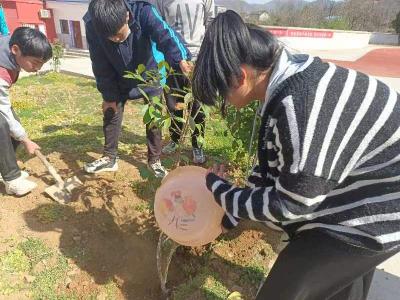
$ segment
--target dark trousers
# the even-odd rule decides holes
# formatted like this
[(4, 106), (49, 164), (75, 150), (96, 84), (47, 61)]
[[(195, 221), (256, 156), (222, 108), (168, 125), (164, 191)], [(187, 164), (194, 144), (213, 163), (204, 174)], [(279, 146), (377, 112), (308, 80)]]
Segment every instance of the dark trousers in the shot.
[(7, 121), (0, 112), (0, 173), (5, 181), (10, 181), (20, 177), (21, 173), (20, 169), (18, 166), (16, 158), (16, 150), (20, 143), (11, 137), (10, 133), (10, 129)]
[[(121, 132), (125, 102), (119, 102), (117, 105), (117, 112), (115, 113), (111, 110), (105, 111), (103, 119), (103, 131), (105, 138), (104, 155), (114, 158), (117, 156), (118, 148), (118, 143)], [(146, 131), (148, 154), (148, 162), (154, 162), (160, 158), (162, 145), (161, 142), (162, 138), (160, 129), (154, 127), (146, 126)]]
[[(179, 94), (183, 96), (186, 94), (183, 91), (185, 86), (189, 85), (188, 81), (183, 75), (169, 76), (167, 80), (167, 85), (170, 87), (171, 91), (170, 93), (166, 95), (166, 100), (168, 109), (174, 116), (178, 117), (183, 118), (183, 110), (176, 109), (176, 105), (179, 103), (184, 103), (183, 97), (174, 96), (171, 94)], [(200, 135), (204, 137), (205, 125), (205, 116), (202, 110), (199, 102), (195, 100), (192, 108), (191, 115), (193, 118), (196, 125), (201, 125), (201, 131), (196, 127), (195, 131), (192, 134), (192, 147), (199, 148), (197, 139)], [(176, 120), (171, 123), (170, 132), (171, 140), (177, 144), (180, 140), (183, 127), (183, 123)]]
[(264, 284), (258, 294), (256, 300), (366, 300), (376, 266), (380, 264), (395, 254), (395, 252), (375, 252), (355, 247), (333, 238), (321, 232), (311, 231), (300, 235), (290, 242), (287, 246), (279, 255)]

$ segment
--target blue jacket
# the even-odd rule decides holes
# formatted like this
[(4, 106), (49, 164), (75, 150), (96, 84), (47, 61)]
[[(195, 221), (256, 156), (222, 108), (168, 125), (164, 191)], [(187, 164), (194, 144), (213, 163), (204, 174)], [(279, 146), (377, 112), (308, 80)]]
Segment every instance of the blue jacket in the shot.
[[(138, 81), (124, 78), (126, 71), (135, 71), (140, 64), (144, 64), (148, 70), (156, 70), (159, 62), (165, 59), (174, 69), (178, 69), (180, 60), (191, 60), (191, 54), (185, 46), (180, 36), (165, 22), (157, 11), (152, 5), (145, 1), (124, 0), (130, 13), (131, 17), (129, 23), (131, 33), (128, 39), (120, 45), (109, 40), (102, 35), (97, 33), (92, 23), (90, 14), (87, 12), (83, 19), (85, 23), (87, 40), (92, 64), (93, 72), (95, 76), (98, 90), (101, 92), (104, 100), (108, 102), (117, 101), (124, 101), (128, 99), (136, 99), (142, 97), (137, 88)], [(154, 95), (161, 94), (162, 90), (159, 86), (155, 88), (144, 90), (150, 95)]]

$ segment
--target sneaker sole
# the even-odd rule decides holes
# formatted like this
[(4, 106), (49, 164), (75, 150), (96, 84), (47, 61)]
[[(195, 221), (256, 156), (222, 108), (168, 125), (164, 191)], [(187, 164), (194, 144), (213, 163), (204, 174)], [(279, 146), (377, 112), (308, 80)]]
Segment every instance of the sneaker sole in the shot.
[(161, 154), (168, 155), (174, 154), (178, 151), (174, 150), (176, 151), (166, 151), (162, 150), (161, 152), (163, 153)]
[(205, 163), (207, 159), (205, 158), (202, 160), (198, 160), (194, 159), (192, 160), (194, 164), (204, 164)]
[(168, 171), (165, 170), (165, 171), (164, 175), (157, 175), (157, 174), (148, 164), (147, 166), (148, 170), (157, 178), (161, 178), (161, 179), (167, 176), (168, 175)]
[(105, 168), (95, 171), (88, 171), (85, 167), (84, 171), (89, 174), (97, 174), (105, 172), (114, 172), (118, 171), (118, 166), (114, 166), (113, 168)]
[[(29, 173), (25, 172), (21, 172), (21, 177), (25, 179), (29, 178), (30, 177)], [(0, 183), (4, 182), (3, 178), (1, 176), (0, 179)]]
[(25, 193), (21, 194), (14, 193), (12, 192), (6, 191), (6, 194), (10, 196), (14, 196), (21, 197), (27, 195), (33, 191), (35, 189), (31, 190)]
[(36, 186), (30, 190), (24, 193), (19, 194), (14, 192), (12, 192), (6, 189), (6, 193), (7, 195), (21, 197), (31, 193), (32, 192), (37, 188), (37, 183)]

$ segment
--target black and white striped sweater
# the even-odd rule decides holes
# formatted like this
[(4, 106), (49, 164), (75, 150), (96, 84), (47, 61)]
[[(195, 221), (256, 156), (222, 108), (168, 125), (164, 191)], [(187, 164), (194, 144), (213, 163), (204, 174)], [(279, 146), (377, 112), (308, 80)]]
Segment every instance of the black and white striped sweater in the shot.
[(241, 188), (232, 185), (212, 173), (207, 178), (207, 186), (214, 194), (216, 200), (228, 214), (224, 222), (238, 223), (236, 217), (263, 222), (272, 222), (282, 228), (291, 236), (306, 230), (321, 230), (351, 244), (379, 251), (392, 249), (400, 245), (400, 96), (385, 84), (367, 75), (322, 62), (319, 58), (314, 58), (312, 63), (304, 70), (286, 79), (273, 93), (263, 111), (258, 150), (259, 164), (250, 178), (251, 187)]

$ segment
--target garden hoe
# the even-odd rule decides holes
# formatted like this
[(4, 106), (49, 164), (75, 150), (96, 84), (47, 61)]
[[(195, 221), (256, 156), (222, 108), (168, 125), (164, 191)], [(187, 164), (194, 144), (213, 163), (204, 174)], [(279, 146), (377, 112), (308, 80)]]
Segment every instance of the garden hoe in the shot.
[(45, 189), (45, 193), (49, 195), (53, 199), (57, 202), (61, 204), (67, 204), (72, 201), (72, 193), (73, 189), (82, 185), (82, 182), (75, 176), (64, 181), (51, 164), (47, 160), (45, 156), (38, 150), (36, 149), (35, 154), (41, 161), (45, 166), (52, 177), (56, 180), (56, 184)]

